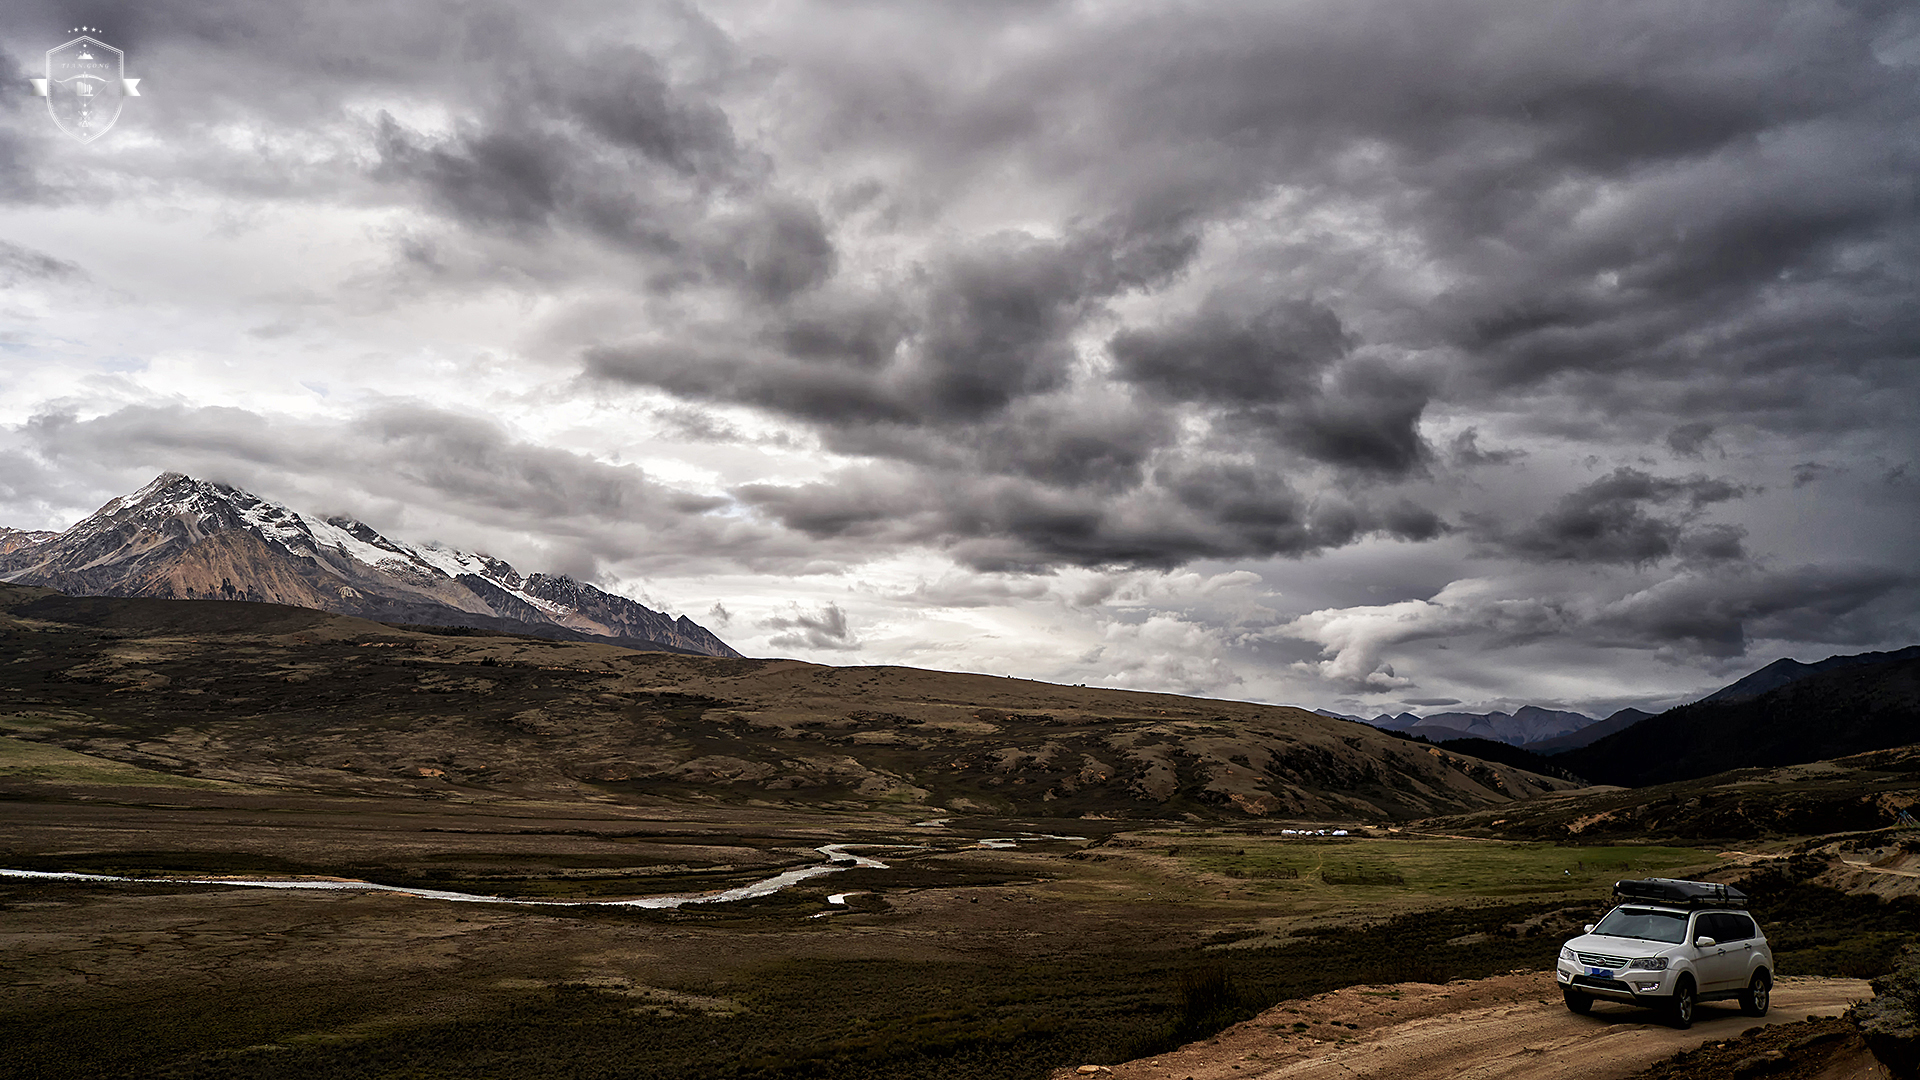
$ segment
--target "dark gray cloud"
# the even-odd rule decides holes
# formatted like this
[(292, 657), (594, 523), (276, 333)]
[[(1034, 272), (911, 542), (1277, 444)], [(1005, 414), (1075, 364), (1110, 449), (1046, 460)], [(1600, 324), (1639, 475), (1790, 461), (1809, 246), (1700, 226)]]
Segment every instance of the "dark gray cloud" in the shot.
[(1523, 558), (1547, 561), (1648, 564), (1679, 555), (1695, 560), (1720, 561), (1745, 558), (1741, 528), (1723, 524), (1696, 524), (1704, 507), (1749, 495), (1748, 488), (1726, 479), (1696, 475), (1683, 478), (1662, 478), (1633, 468), (1623, 467), (1564, 496), (1552, 510), (1518, 530), (1504, 530), (1496, 523), (1481, 520), (1477, 525), (1479, 537)]
[(941, 268), (938, 281), (930, 290), (921, 331), (919, 362), (908, 393), (922, 415), (974, 418), (1003, 410), (1013, 399), (1061, 387), (1073, 357), (1066, 340), (1085, 304), (1107, 290), (1090, 277), (1100, 269), (1089, 264), (1089, 253), (1065, 244), (1037, 242), (1013, 235), (1000, 235), (971, 250), (963, 251)]
[(1835, 470), (1831, 465), (1813, 461), (1797, 463), (1792, 470), (1792, 487), (1799, 488), (1818, 481)]
[(944, 548), (957, 562), (980, 571), (1036, 572), (1059, 566), (1132, 566), (1168, 569), (1199, 559), (1307, 555), (1375, 535), (1407, 540), (1433, 539), (1447, 528), (1434, 512), (1404, 499), (1380, 503), (1321, 494), (1309, 500), (1294, 489), (1284, 471), (1227, 462), (1170, 462), (1145, 476), (1138, 487), (1114, 493), (1093, 485), (1051, 486), (1022, 478), (946, 473), (931, 487), (924, 472), (895, 466), (845, 470), (821, 482), (797, 486), (746, 485), (734, 493), (783, 525), (821, 539), (860, 539), (871, 543), (929, 545)]
[(477, 506), (510, 510), (517, 514), (578, 516), (609, 521), (669, 520), (721, 508), (726, 500), (680, 493), (651, 481), (638, 467), (603, 464), (572, 452), (517, 441), (501, 426), (485, 419), (446, 412), (428, 406), (402, 404), (375, 409), (349, 426), (342, 440), (368, 447), (367, 452), (382, 457), (412, 485)]
[(1391, 476), (1413, 473), (1434, 456), (1418, 428), (1430, 396), (1424, 380), (1383, 363), (1364, 359), (1346, 364), (1330, 376), (1326, 393), (1296, 408), (1278, 407), (1266, 418), (1283, 444), (1292, 446), (1311, 460)]
[(1127, 491), (1140, 485), (1155, 454), (1176, 441), (1177, 433), (1172, 416), (1118, 397), (1090, 393), (1024, 401), (993, 423), (974, 425), (954, 439), (967, 452), (963, 459), (974, 471), (1028, 478), (1047, 485), (1112, 493)]
[(742, 284), (754, 296), (763, 301), (777, 303), (819, 285), (833, 274), (837, 254), (821, 215), (813, 206), (797, 202), (772, 202), (754, 213), (723, 224), (719, 241), (711, 246), (707, 262), (724, 279)]
[(1159, 327), (1126, 329), (1109, 341), (1117, 377), (1170, 400), (1250, 407), (1314, 396), (1321, 373), (1345, 356), (1356, 342), (1335, 313), (1324, 304), (1304, 299), (1271, 298), (1257, 304), (1215, 293), (1197, 311)]
[(691, 97), (669, 83), (653, 55), (635, 46), (594, 44), (548, 68), (531, 65), (524, 53), (515, 57), (536, 82), (526, 93), (507, 86), (509, 96), (533, 99), (576, 121), (606, 144), (630, 149), (689, 178), (718, 178), (737, 173), (742, 166), (741, 154), (726, 113), (714, 104)]
[[(925, 495), (854, 511), (839, 493), (786, 491), (762, 504), (796, 527), (913, 520), (903, 534), (1040, 560), (1177, 562), (1196, 557), (1312, 552), (1381, 530), (1382, 518), (1334, 497), (1312, 522), (1298, 507), (1321, 496), (1320, 465), (1376, 482), (1419, 478), (1433, 467), (1512, 463), (1524, 450), (1481, 451), (1470, 432), (1443, 457), (1421, 435), (1431, 408), (1473, 409), (1517, 388), (1536, 395), (1541, 414), (1621, 414), (1663, 426), (1673, 452), (1697, 457), (1732, 420), (1785, 430), (1828, 424), (1860, 380), (1912, 389), (1912, 376), (1864, 358), (1914, 352), (1913, 318), (1895, 307), (1903, 278), (1859, 257), (1888, 243), (1915, 248), (1900, 149), (1830, 153), (1887, 108), (1912, 116), (1920, 99), (1866, 47), (1892, 25), (1873, 11), (1832, 9), (1809, 25), (1779, 23), (1727, 54), (1729, 25), (1713, 14), (1523, 14), (1489, 3), (1439, 16), (1363, 5), (1341, 21), (1241, 7), (1113, 20), (1055, 45), (1031, 65), (988, 56), (997, 77), (988, 89), (957, 90), (936, 74), (861, 55), (830, 72), (797, 59), (791, 78), (814, 95), (790, 115), (836, 149), (907, 154), (916, 190), (942, 192), (1007, 168), (1076, 191), (1103, 224), (1075, 239), (942, 248), (890, 317), (807, 321), (716, 356), (659, 344), (589, 351), (588, 371), (701, 398), (754, 404), (822, 425), (828, 445), (925, 469)], [(1271, 283), (1271, 269), (1108, 333), (1111, 385), (1134, 395), (1142, 422), (1075, 452), (996, 422), (1026, 400), (1091, 389), (1064, 346), (1074, 332), (1110, 317), (1109, 300), (1191, 270), (1205, 226), (1233, 221), (1279, 190), (1302, 209), (1346, 212), (1451, 284), (1419, 301), (1379, 287), (1384, 261), (1346, 268), (1287, 234), (1251, 234), (1238, 258), (1287, 269), (1311, 288)], [(1604, 484), (1574, 494), (1505, 544), (1526, 559), (1585, 561), (1731, 560), (1746, 555), (1738, 526), (1699, 524), (1693, 498)], [(1275, 474), (1238, 496), (1230, 478), (1251, 443)], [(1086, 253), (1123, 251), (1131, 243), (1151, 269), (1129, 277)], [(1062, 487), (1093, 482), (1129, 497), (1090, 508)], [(950, 469), (1014, 475), (1031, 485), (954, 483)], [(1174, 416), (1209, 421), (1212, 442), (1174, 439)], [(1089, 459), (1115, 465), (1081, 475), (1037, 463)], [(1440, 516), (1426, 511), (1426, 528), (1387, 527), (1395, 536), (1438, 536)], [(885, 99), (886, 115), (853, 122), (856, 104)], [(1656, 45), (1634, 28), (1642, 16), (1666, 26)], [(869, 198), (905, 207), (906, 194), (881, 184)], [(1812, 80), (1784, 75), (1807, 62), (1820, 69)], [(1824, 364), (1839, 382), (1810, 382)]]
[(1518, 448), (1484, 449), (1479, 445), (1479, 430), (1470, 426), (1455, 436), (1448, 445), (1448, 461), (1456, 467), (1464, 469), (1487, 465), (1498, 465), (1507, 464), (1525, 457), (1527, 452)]
[(653, 57), (633, 47), (598, 47), (575, 51), (556, 45), (511, 64), (449, 134), (419, 133), (383, 111), (374, 126), (375, 181), (415, 193), (440, 221), (456, 228), (440, 242), (460, 242), (460, 231), (504, 235), (528, 247), (528, 263), (551, 267), (536, 254), (557, 244), (608, 248), (633, 261), (632, 270), (654, 288), (673, 289), (708, 281), (724, 282), (754, 300), (780, 299), (818, 283), (832, 267), (834, 251), (819, 215), (812, 207), (765, 190), (762, 163), (738, 146), (723, 111), (679, 92), (664, 80)]
[(1679, 425), (1669, 432), (1666, 438), (1667, 445), (1676, 454), (1683, 457), (1699, 458), (1704, 456), (1703, 448), (1709, 445), (1715, 429), (1713, 424), (1702, 421), (1696, 421)]
[(1431, 456), (1417, 428), (1429, 396), (1424, 381), (1375, 359), (1348, 357), (1357, 340), (1328, 306), (1311, 300), (1267, 298), (1252, 302), (1215, 293), (1196, 311), (1161, 326), (1122, 330), (1108, 343), (1116, 378), (1165, 401), (1215, 406), (1226, 429), (1242, 436), (1256, 434), (1296, 450), (1310, 460), (1388, 474), (1405, 474)]
[(792, 616), (774, 616), (762, 621), (762, 627), (783, 632), (769, 639), (769, 644), (775, 648), (796, 648), (816, 650), (847, 650), (859, 647), (859, 642), (850, 629), (845, 613), (835, 604), (829, 603), (815, 612), (805, 612), (795, 608)]
[[(585, 371), (595, 378), (655, 386), (698, 400), (739, 402), (831, 426), (887, 423), (915, 427), (963, 425), (1002, 413), (1017, 401), (1063, 387), (1076, 357), (1069, 336), (1114, 293), (1162, 277), (1170, 269), (1093, 229), (1055, 241), (1002, 232), (955, 245), (887, 298), (868, 291), (752, 317), (762, 328), (752, 336), (725, 324), (694, 327), (684, 340), (598, 346), (584, 351)], [(832, 258), (823, 244), (782, 260), (807, 266), (802, 284), (816, 284)]]
[[(17, 187), (22, 201), (98, 201), (133, 184), (175, 196), (387, 206), (415, 212), (392, 228), (392, 271), (462, 286), (484, 278), (536, 291), (574, 277), (616, 272), (630, 281), (666, 289), (716, 282), (754, 301), (817, 279), (825, 231), (810, 206), (768, 186), (767, 161), (741, 145), (714, 93), (736, 76), (742, 59), (693, 7), (657, 4), (644, 10), (652, 39), (636, 44), (609, 26), (637, 17), (628, 5), (586, 3), (570, 8), (566, 18), (512, 0), (390, 11), (368, 4), (334, 5), (291, 20), (273, 6), (245, 0), (131, 6), (110, 1), (90, 16), (124, 50), (147, 93), (124, 112), (121, 123), (158, 139), (96, 163), (84, 176), (62, 166), (59, 134), (24, 106), (1, 119), (0, 150), (17, 140), (20, 154), (0, 154), (0, 196)], [(0, 14), (0, 37), (23, 65), (71, 26), (72, 13), (38, 0)], [(614, 261), (555, 258), (556, 248), (610, 251)], [(19, 185), (4, 182), (13, 157), (33, 163)], [(233, 139), (235, 128), (253, 129), (259, 138)]]
[(29, 281), (84, 279), (87, 275), (78, 265), (42, 252), (0, 240), (0, 285), (13, 286)]
[(1863, 646), (1891, 640), (1911, 640), (1920, 630), (1914, 618), (1916, 577), (1910, 572), (1883, 567), (1851, 565), (1827, 566), (1806, 565), (1789, 569), (1718, 574), (1682, 574), (1608, 606), (1595, 623), (1606, 645), (1646, 648), (1652, 646), (1676, 647), (1688, 654), (1728, 657), (1744, 656), (1753, 638)]
[(61, 519), (61, 511), (70, 504), (74, 482), (49, 463), (23, 448), (9, 447), (0, 450), (0, 494), (21, 516), (0, 527), (42, 529), (57, 525), (62, 528), (71, 523)]

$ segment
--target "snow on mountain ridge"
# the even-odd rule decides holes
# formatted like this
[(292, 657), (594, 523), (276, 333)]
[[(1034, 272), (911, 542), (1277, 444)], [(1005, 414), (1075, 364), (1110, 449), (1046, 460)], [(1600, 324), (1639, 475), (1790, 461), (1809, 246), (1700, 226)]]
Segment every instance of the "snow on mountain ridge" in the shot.
[[(210, 501), (231, 509), (243, 525), (264, 540), (299, 558), (322, 558), (324, 552), (374, 570), (408, 572), (453, 580), (468, 572), (485, 578), (509, 591), (517, 591), (520, 575), (505, 561), (436, 544), (414, 546), (392, 540), (365, 523), (349, 517), (321, 518), (310, 516), (235, 487), (168, 473), (132, 496), (111, 502), (101, 510), (109, 515), (116, 502), (166, 516), (194, 512), (202, 523), (217, 515), (204, 506)], [(155, 503), (153, 497), (176, 486), (187, 489), (175, 498)]]
[(329, 561), (327, 554), (375, 569), (392, 569), (395, 562), (418, 571), (438, 572), (407, 549), (360, 522), (348, 520), (350, 527), (313, 517), (232, 486), (169, 473), (125, 499), (111, 501), (93, 516), (105, 525), (125, 511), (142, 518), (193, 516), (200, 527), (222, 518), (221, 509), (233, 515), (234, 523), (293, 557)]
[[(318, 519), (265, 500), (259, 500), (241, 515), (259, 531), (293, 549), (287, 541), (303, 535), (314, 548), (324, 547), (369, 568), (389, 572), (414, 572), (453, 581), (464, 575), (477, 576), (550, 615), (563, 618), (574, 613), (574, 609), (525, 591), (523, 577), (507, 562), (485, 554), (469, 552), (433, 542), (415, 545), (392, 540), (363, 522), (350, 518)], [(226, 489), (236, 494), (259, 499), (237, 489)], [(291, 525), (281, 523), (282, 517), (291, 519)]]
[(308, 518), (295, 512), (294, 516), (303, 530), (316, 546), (324, 546), (344, 557), (369, 567), (379, 569), (397, 561), (406, 566), (423, 566), (437, 572), (436, 568), (412, 555), (408, 550), (358, 522), (372, 536), (363, 537), (328, 520)]
[(484, 555), (479, 555), (433, 543), (428, 543), (409, 549), (409, 553), (415, 558), (435, 567), (450, 577), (456, 578), (464, 574), (475, 574), (506, 587), (515, 584), (499, 580), (493, 572), (491, 564), (499, 562)]

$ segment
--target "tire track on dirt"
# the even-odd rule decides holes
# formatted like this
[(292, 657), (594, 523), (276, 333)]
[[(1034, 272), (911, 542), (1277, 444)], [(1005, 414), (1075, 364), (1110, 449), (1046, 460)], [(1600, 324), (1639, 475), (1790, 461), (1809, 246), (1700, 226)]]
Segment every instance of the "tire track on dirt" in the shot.
[[(1679, 1051), (1734, 1037), (1757, 1025), (1796, 1022), (1812, 1015), (1833, 1015), (1873, 993), (1864, 980), (1784, 977), (1774, 985), (1773, 1009), (1766, 1018), (1748, 1017), (1730, 1002), (1701, 1005), (1691, 1030), (1672, 1030), (1653, 1012), (1600, 1002), (1587, 1017), (1567, 1012), (1549, 972), (1528, 972), (1444, 985), (1416, 984), (1349, 988), (1303, 1001), (1282, 1004), (1211, 1039), (1162, 1055), (1114, 1066), (1100, 1075), (1119, 1080), (1621, 1080)], [(1055, 1076), (1080, 1078), (1070, 1068)]]

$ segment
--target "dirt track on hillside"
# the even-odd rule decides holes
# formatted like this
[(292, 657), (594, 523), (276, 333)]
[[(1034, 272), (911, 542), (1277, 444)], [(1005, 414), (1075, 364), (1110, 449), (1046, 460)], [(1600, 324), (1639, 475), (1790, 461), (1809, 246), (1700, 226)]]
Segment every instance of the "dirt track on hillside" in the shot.
[[(1864, 980), (1784, 977), (1775, 987), (1772, 1012), (1764, 1019), (1748, 1018), (1732, 1001), (1701, 1005), (1691, 1030), (1675, 1031), (1650, 1012), (1601, 1002), (1587, 1017), (1567, 1012), (1548, 972), (1529, 972), (1455, 983), (1353, 987), (1307, 1000), (1283, 1004), (1214, 1038), (1167, 1054), (1117, 1065), (1095, 1075), (1120, 1080), (1574, 1080), (1620, 1080), (1677, 1052), (1735, 1037), (1756, 1025), (1800, 1021), (1812, 1015), (1834, 1015), (1873, 992)], [(1074, 1068), (1054, 1075), (1079, 1080)]]

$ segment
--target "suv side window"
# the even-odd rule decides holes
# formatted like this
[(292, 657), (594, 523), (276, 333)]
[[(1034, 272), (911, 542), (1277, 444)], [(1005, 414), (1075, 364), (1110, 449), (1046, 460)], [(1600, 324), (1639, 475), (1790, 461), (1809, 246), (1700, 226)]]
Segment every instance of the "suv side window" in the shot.
[(1705, 936), (1714, 938), (1716, 942), (1723, 943), (1745, 940), (1754, 936), (1752, 922), (1746, 916), (1724, 912), (1701, 913), (1696, 922), (1695, 937)]

